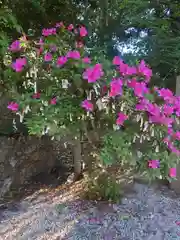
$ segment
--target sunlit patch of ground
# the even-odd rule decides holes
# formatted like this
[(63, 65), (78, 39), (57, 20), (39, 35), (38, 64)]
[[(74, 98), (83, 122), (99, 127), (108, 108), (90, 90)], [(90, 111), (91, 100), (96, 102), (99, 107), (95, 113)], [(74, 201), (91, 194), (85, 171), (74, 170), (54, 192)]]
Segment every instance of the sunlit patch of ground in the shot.
[[(26, 196), (20, 201), (12, 203), (5, 209), (0, 209), (0, 240), (64, 240), (68, 239), (72, 240), (85, 239), (104, 240), (117, 239), (160, 240), (179, 239), (180, 235), (180, 231), (178, 223), (180, 220), (180, 198), (172, 198), (172, 192), (165, 187), (161, 189), (156, 189), (146, 185), (136, 183), (131, 185), (131, 190), (122, 200), (122, 204), (110, 204), (104, 201), (97, 202), (93, 201), (81, 200), (83, 194), (86, 186), (85, 180), (83, 179), (75, 183), (67, 184), (52, 188), (45, 187), (28, 196)], [(131, 176), (130, 172), (123, 175), (122, 171), (118, 173), (119, 179), (124, 183), (130, 181), (128, 174)], [(115, 173), (115, 169), (108, 170)]]

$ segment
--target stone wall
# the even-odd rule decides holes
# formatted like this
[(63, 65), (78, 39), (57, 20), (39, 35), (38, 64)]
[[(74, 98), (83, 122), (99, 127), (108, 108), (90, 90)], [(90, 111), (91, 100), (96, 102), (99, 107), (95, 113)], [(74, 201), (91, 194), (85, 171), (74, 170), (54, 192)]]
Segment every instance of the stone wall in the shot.
[[(52, 168), (58, 165), (68, 167), (72, 167), (72, 159), (71, 154), (68, 150), (64, 148), (63, 144), (59, 142), (55, 142), (51, 140), (47, 137), (40, 138), (34, 137), (20, 137), (18, 140), (14, 139), (9, 139), (6, 137), (0, 137), (0, 200), (6, 195), (11, 188), (17, 187), (23, 184), (32, 177), (38, 174), (38, 173), (50, 171)], [(67, 152), (69, 153), (67, 157)]]

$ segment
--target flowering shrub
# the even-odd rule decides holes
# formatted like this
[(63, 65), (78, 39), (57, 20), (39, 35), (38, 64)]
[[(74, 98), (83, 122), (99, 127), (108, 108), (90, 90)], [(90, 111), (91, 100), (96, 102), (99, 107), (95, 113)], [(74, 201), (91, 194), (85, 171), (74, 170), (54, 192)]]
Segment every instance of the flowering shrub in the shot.
[[(142, 60), (137, 66), (131, 67), (126, 64), (116, 55), (111, 64), (105, 57), (101, 59), (101, 64), (88, 56), (88, 50), (84, 45), (84, 37), (87, 37), (87, 29), (83, 26), (76, 27), (71, 24), (66, 28), (63, 23), (57, 23), (56, 27), (42, 30), (42, 35), (38, 42), (34, 41), (29, 41), (25, 38), (16, 41), (12, 43), (9, 49), (13, 57), (14, 52), (20, 56), (15, 59), (7, 69), (7, 80), (12, 97), (12, 101), (9, 103), (8, 108), (20, 115), (21, 119), (24, 119), (30, 134), (34, 134), (41, 135), (47, 133), (52, 136), (57, 137), (64, 135), (70, 135), (74, 138), (78, 137), (82, 135), (90, 139), (88, 135), (90, 131), (96, 133), (103, 132), (103, 143), (100, 155), (100, 160), (105, 164), (112, 164), (114, 160), (119, 161), (123, 164), (131, 165), (141, 171), (145, 171), (149, 178), (158, 178), (160, 177), (170, 179), (176, 176), (175, 168), (179, 160), (180, 152), (179, 148), (180, 132), (175, 130), (175, 123), (178, 122), (180, 114), (180, 97), (176, 97), (169, 89), (160, 89), (156, 87), (150, 89), (148, 85), (152, 76), (152, 71)], [(93, 144), (93, 140), (89, 142)]]

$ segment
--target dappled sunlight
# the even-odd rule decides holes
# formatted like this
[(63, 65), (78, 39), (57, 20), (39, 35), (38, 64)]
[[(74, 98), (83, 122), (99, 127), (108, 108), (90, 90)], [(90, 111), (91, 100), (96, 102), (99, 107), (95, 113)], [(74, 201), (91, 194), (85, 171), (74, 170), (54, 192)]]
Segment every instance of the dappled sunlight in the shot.
[[(139, 230), (149, 226), (154, 227), (152, 220), (149, 216), (153, 214), (154, 217), (165, 231), (171, 227), (171, 233), (174, 234), (178, 226), (174, 222), (180, 214), (178, 206), (179, 199), (172, 199), (169, 197), (164, 197), (160, 191), (156, 191), (152, 188), (145, 185), (137, 184), (133, 187), (135, 190), (131, 195), (123, 197), (122, 204), (110, 204), (106, 201), (92, 201), (82, 200), (81, 197), (85, 187), (85, 182), (83, 180), (70, 184), (65, 184), (53, 189), (45, 189), (42, 195), (43, 189), (36, 193), (32, 198), (28, 197), (20, 202), (19, 211), (15, 212), (9, 209), (2, 211), (1, 214), (7, 214), (6, 218), (0, 222), (0, 235), (2, 240), (7, 239), (7, 240), (18, 239), (27, 240), (25, 239), (49, 240), (87, 239), (104, 239), (108, 236), (116, 239), (126, 237), (139, 239), (142, 234), (146, 240), (152, 234), (151, 231), (148, 233)], [(126, 174), (120, 176), (122, 180), (131, 173), (127, 170)], [(126, 224), (128, 231), (124, 231), (124, 224)], [(168, 215), (163, 224), (164, 214)], [(166, 189), (168, 195), (172, 194)], [(173, 213), (176, 209), (177, 216)], [(162, 231), (158, 230), (157, 236)]]

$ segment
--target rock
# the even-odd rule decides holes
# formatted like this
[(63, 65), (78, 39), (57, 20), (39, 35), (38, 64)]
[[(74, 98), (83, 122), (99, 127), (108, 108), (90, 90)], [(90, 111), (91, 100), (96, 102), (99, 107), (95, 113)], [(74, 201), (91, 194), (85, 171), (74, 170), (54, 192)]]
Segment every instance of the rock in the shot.
[(176, 194), (180, 194), (180, 165), (179, 163), (176, 167), (177, 173), (177, 178), (176, 176), (177, 180), (172, 180), (172, 182), (170, 184), (170, 188), (175, 191)]
[[(54, 167), (58, 165), (72, 166), (71, 157), (67, 158), (66, 150), (62, 147), (62, 143), (54, 142), (47, 137), (37, 138), (39, 137), (21, 137), (17, 140), (13, 139), (8, 139), (5, 137), (1, 137), (0, 140), (0, 201), (9, 193), (12, 188), (18, 191), (19, 187), (26, 183), (30, 179), (40, 173), (49, 171)], [(70, 161), (68, 164), (68, 160)]]

